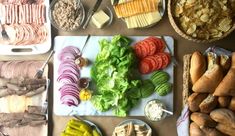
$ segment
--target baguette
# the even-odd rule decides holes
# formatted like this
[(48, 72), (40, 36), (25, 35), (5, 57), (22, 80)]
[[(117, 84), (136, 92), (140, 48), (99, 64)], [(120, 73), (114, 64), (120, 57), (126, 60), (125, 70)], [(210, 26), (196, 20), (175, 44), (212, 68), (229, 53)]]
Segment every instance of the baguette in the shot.
[(199, 111), (200, 110), (199, 107), (200, 103), (206, 98), (208, 94), (204, 93), (195, 93), (191, 94), (188, 98), (188, 102), (189, 110), (193, 112)]
[(229, 109), (233, 110), (234, 112), (235, 110), (235, 97), (232, 97), (232, 98), (229, 105)]
[(205, 136), (205, 134), (195, 122), (192, 122), (190, 125), (190, 131), (189, 129), (190, 133), (189, 131), (190, 135), (191, 136)]
[(199, 106), (201, 112), (206, 113), (210, 113), (214, 108), (215, 110), (216, 105), (217, 107), (218, 99), (217, 101), (218, 98), (214, 96), (211, 95), (213, 94), (209, 94), (206, 99), (205, 98)]
[(218, 123), (216, 127), (216, 129), (217, 129), (221, 132), (230, 136), (234, 136), (235, 134), (235, 128), (233, 128), (229, 126), (224, 124)]
[(216, 96), (235, 96), (235, 68), (230, 68), (230, 69), (226, 75), (216, 89), (213, 95)]
[(231, 65), (231, 61), (228, 55), (226, 55), (222, 54), (220, 57), (220, 64), (225, 74), (227, 71), (228, 71)]
[(208, 69), (207, 67), (208, 70), (212, 68), (214, 68), (212, 67), (216, 64), (219, 64), (219, 59), (217, 55), (218, 54), (216, 54), (212, 52), (208, 52), (207, 55)]
[(222, 133), (215, 128), (204, 127), (200, 127), (201, 129), (205, 134), (205, 136), (226, 136), (226, 135)]
[(212, 120), (210, 116), (208, 114), (197, 112), (193, 112), (195, 113), (192, 113), (190, 117), (192, 121), (193, 121), (200, 127), (214, 127), (218, 124), (213, 120)]
[(224, 108), (228, 107), (230, 103), (231, 99), (232, 98), (228, 96), (226, 97), (218, 97), (218, 101), (219, 107)]
[(206, 69), (206, 62), (205, 57), (199, 52), (197, 51), (193, 53), (191, 57), (190, 68), (190, 75), (192, 84), (193, 84), (205, 73)]
[(217, 109), (213, 110), (210, 114), (210, 117), (215, 121), (219, 123), (225, 124), (229, 126), (230, 126), (235, 129), (235, 115), (231, 110), (223, 108), (219, 108), (221, 109)]
[(218, 85), (221, 81), (223, 78), (223, 72), (220, 66), (216, 64), (214, 64), (211, 69), (207, 70), (199, 80), (193, 85), (192, 89), (194, 92), (201, 93), (213, 93)]
[(235, 52), (233, 52), (232, 55), (231, 64), (231, 68), (235, 68)]

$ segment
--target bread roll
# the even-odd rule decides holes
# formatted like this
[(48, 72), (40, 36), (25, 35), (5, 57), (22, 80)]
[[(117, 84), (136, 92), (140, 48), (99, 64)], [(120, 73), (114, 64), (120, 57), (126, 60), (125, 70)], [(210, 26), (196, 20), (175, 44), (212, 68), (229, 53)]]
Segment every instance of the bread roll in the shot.
[(191, 136), (205, 136), (205, 134), (195, 122), (192, 122), (190, 125), (190, 131), (189, 129), (190, 133), (189, 131), (190, 135)]
[(229, 109), (233, 110), (234, 112), (235, 110), (235, 97), (232, 97), (232, 98), (229, 105)]
[(206, 70), (206, 62), (205, 57), (199, 52), (197, 51), (193, 53), (191, 58), (190, 67), (190, 76), (192, 84), (193, 84), (203, 75)]
[(216, 129), (214, 128), (204, 127), (200, 127), (201, 129), (205, 134), (205, 136), (228, 136), (222, 133)]
[(194, 92), (201, 93), (213, 93), (218, 85), (221, 81), (223, 78), (223, 73), (221, 67), (219, 65), (215, 64), (211, 69), (207, 70), (199, 80), (193, 85), (192, 89)]
[(227, 71), (228, 71), (231, 65), (231, 61), (228, 55), (226, 55), (222, 54), (220, 57), (220, 64), (225, 74)]
[(188, 101), (189, 109), (190, 111), (195, 112), (200, 110), (199, 107), (200, 103), (206, 98), (208, 94), (204, 93), (193, 93), (188, 97)]
[(213, 95), (218, 96), (235, 96), (235, 68), (230, 68), (230, 69), (226, 75), (220, 83), (216, 89)]
[(217, 109), (213, 110), (210, 114), (210, 117), (215, 121), (219, 123), (225, 124), (234, 128), (235, 130), (235, 115), (231, 110), (223, 108), (219, 108), (221, 109)]
[(229, 126), (224, 124), (218, 123), (216, 127), (216, 129), (217, 129), (221, 132), (230, 136), (235, 136), (235, 128), (233, 128)]
[(215, 106), (216, 107), (218, 102), (218, 98), (214, 96), (211, 94), (209, 94), (206, 99), (203, 100), (199, 106), (201, 112), (206, 113), (210, 113), (214, 108), (215, 110)]
[(213, 67), (216, 63), (218, 66), (219, 62), (219, 59), (217, 55), (218, 54), (216, 54), (212, 52), (208, 52), (207, 55), (208, 69), (207, 67), (208, 70), (212, 68), (213, 68)]
[(212, 120), (210, 116), (208, 114), (197, 112), (195, 112), (191, 114), (190, 119), (196, 123), (199, 127), (214, 127), (218, 124), (213, 120)]
[(231, 97), (229, 96), (225, 97), (218, 97), (218, 101), (219, 107), (224, 108), (229, 106), (231, 99)]
[(235, 52), (233, 52), (232, 55), (231, 61), (232, 60), (231, 64), (231, 68), (235, 68)]

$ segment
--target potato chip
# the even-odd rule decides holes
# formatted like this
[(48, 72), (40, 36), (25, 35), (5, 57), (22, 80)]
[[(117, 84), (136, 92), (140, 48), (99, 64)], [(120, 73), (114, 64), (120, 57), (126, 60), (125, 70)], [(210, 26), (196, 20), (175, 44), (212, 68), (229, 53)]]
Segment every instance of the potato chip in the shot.
[(206, 13), (204, 14), (200, 17), (200, 19), (202, 22), (206, 22), (209, 21), (209, 15)]
[(181, 4), (177, 3), (176, 5), (175, 12), (175, 16), (178, 17), (179, 17), (180, 14), (183, 13), (183, 8)]
[(192, 23), (189, 27), (186, 33), (189, 34), (193, 34), (196, 30), (197, 27), (195, 23)]
[(231, 24), (232, 20), (228, 18), (226, 18), (222, 20), (219, 24), (219, 30), (222, 30), (220, 31), (226, 32), (231, 28)]
[(233, 24), (233, 17), (235, 17), (235, 0), (176, 0), (176, 3), (180, 3), (181, 4), (176, 4), (175, 11), (175, 16), (176, 16), (178, 21), (179, 21), (180, 26), (185, 33), (193, 37), (201, 39), (208, 39), (217, 37), (221, 37), (223, 34), (231, 29)]

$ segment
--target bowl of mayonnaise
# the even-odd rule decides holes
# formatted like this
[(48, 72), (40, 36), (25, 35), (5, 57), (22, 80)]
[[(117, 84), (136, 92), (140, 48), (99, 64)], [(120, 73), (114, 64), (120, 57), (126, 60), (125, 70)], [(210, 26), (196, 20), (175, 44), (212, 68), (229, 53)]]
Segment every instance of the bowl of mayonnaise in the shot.
[(167, 116), (167, 115), (168, 114), (161, 109), (166, 109), (166, 106), (161, 101), (157, 99), (152, 99), (154, 100), (151, 100), (148, 102), (147, 103), (145, 106), (144, 110), (145, 116), (146, 118), (152, 121), (159, 121), (163, 119)]

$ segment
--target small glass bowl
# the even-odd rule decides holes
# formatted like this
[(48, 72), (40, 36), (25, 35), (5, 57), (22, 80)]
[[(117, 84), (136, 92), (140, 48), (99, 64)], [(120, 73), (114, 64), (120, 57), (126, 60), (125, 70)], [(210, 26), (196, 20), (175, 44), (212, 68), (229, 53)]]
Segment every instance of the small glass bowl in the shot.
[(104, 8), (100, 10), (102, 10), (110, 17), (109, 21), (104, 24), (101, 28), (97, 28), (94, 23), (93, 23), (91, 19), (90, 22), (91, 26), (96, 28), (98, 29), (102, 29), (107, 27), (111, 25), (113, 21), (113, 14), (111, 9), (107, 6)]
[[(160, 118), (158, 118), (154, 119), (149, 116), (147, 112), (147, 107), (148, 109), (150, 105), (155, 104), (160, 104), (158, 105), (162, 106), (163, 109), (166, 109), (166, 107), (164, 103), (157, 99), (153, 99), (153, 100), (148, 101), (146, 105), (145, 104), (144, 113), (146, 118), (151, 121), (159, 121), (164, 119), (167, 115), (167, 113), (163, 111), (162, 110), (162, 114)], [(154, 114), (153, 112), (152, 114)]]
[(59, 1), (61, 0), (53, 0), (50, 5), (49, 9), (49, 13), (48, 13), (51, 24), (57, 29), (60, 30), (70, 32), (78, 30), (83, 25), (85, 18), (86, 14), (85, 16), (85, 10), (83, 5), (81, 1), (80, 0), (76, 0), (76, 4), (78, 4), (80, 8), (80, 11), (78, 12), (81, 12), (82, 16), (80, 24), (81, 25), (77, 27), (72, 29), (67, 29), (69, 30), (61, 28), (55, 21), (53, 15), (52, 15), (54, 8), (55, 4)]

